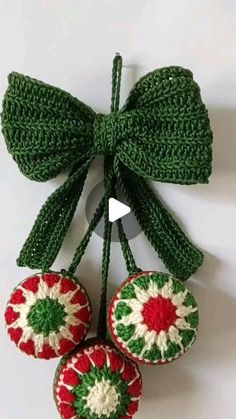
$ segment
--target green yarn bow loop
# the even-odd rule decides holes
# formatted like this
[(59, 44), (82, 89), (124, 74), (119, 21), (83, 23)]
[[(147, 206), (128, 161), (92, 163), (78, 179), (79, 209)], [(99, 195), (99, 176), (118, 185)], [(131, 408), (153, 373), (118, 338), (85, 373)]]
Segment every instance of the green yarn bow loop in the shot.
[(9, 85), (3, 101), (2, 126), (8, 149), (24, 175), (33, 180), (45, 181), (69, 169), (71, 174), (64, 184), (54, 192), (43, 207), (21, 252), (18, 261), (20, 265), (35, 268), (49, 267), (55, 259), (72, 218), (82, 191), (88, 168), (93, 158), (97, 155), (112, 156), (115, 163), (115, 171), (140, 224), (148, 238), (170, 271), (184, 280), (197, 270), (203, 259), (202, 253), (193, 246), (161, 203), (145, 183), (147, 179), (183, 184), (207, 183), (211, 172), (212, 149), (211, 151), (212, 133), (206, 108), (201, 99), (200, 90), (190, 71), (179, 67), (169, 67), (156, 70), (141, 78), (135, 85), (122, 109), (118, 111), (121, 57), (114, 59), (113, 84), (117, 88), (113, 90), (111, 113), (107, 115), (96, 114), (91, 108), (62, 90), (18, 73), (12, 73), (9, 77)]
[(134, 126), (133, 135), (128, 137), (119, 153), (119, 158), (128, 168), (147, 179), (183, 184), (207, 183), (211, 172), (212, 149), (211, 151), (212, 135), (207, 110), (201, 99), (200, 90), (190, 71), (179, 67), (168, 67), (153, 71), (139, 80), (132, 90), (122, 111), (139, 119)]
[(18, 73), (11, 73), (8, 78), (9, 84), (3, 101), (2, 126), (8, 150), (18, 165), (21, 172), (32, 180), (41, 181), (46, 181), (77, 164), (84, 164), (91, 154), (93, 135), (93, 129), (92, 125), (96, 115), (89, 107), (62, 90)]

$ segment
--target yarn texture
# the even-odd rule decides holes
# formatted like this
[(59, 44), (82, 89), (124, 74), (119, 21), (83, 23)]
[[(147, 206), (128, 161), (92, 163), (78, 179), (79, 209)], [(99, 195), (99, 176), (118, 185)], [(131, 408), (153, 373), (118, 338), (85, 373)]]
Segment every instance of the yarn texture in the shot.
[[(141, 375), (135, 361), (146, 364), (163, 364), (173, 361), (186, 352), (194, 343), (198, 327), (198, 311), (196, 301), (181, 280), (186, 280), (198, 269), (203, 260), (203, 253), (190, 241), (147, 182), (151, 180), (185, 184), (207, 183), (211, 172), (212, 148), (212, 135), (207, 110), (201, 99), (200, 90), (190, 70), (175, 66), (158, 69), (144, 76), (133, 87), (124, 106), (120, 109), (120, 93), (122, 66), (122, 58), (118, 53), (113, 60), (110, 114), (97, 114), (88, 106), (64, 91), (27, 76), (16, 73), (9, 74), (9, 85), (3, 101), (2, 128), (8, 150), (23, 174), (32, 180), (44, 182), (69, 169), (68, 178), (52, 193), (42, 207), (17, 260), (18, 265), (41, 270), (19, 284), (10, 297), (5, 313), (7, 331), (11, 339), (21, 351), (36, 358), (48, 359), (63, 356), (55, 374), (54, 385), (54, 397), (61, 419), (131, 419), (137, 412), (142, 389)], [(121, 249), (129, 276), (116, 293), (108, 308), (107, 295), (113, 224), (109, 221), (109, 199), (117, 196), (118, 185), (122, 189), (143, 231), (158, 255), (163, 261), (172, 275), (153, 271), (143, 272), (136, 263), (121, 221), (116, 220)], [(90, 164), (99, 155), (104, 156), (104, 194), (83, 237), (79, 243), (68, 267), (59, 273), (50, 271), (72, 220), (83, 190)], [(74, 276), (95, 229), (104, 216), (104, 229), (101, 270), (101, 292), (98, 325), (96, 338), (84, 342), (91, 322), (91, 308), (87, 294)]]
[[(186, 279), (196, 271), (203, 261), (203, 253), (191, 243), (159, 199), (151, 190), (146, 181), (150, 179), (165, 182), (184, 184), (206, 183), (211, 172), (212, 148), (212, 133), (209, 122), (208, 113), (201, 99), (200, 90), (190, 70), (173, 66), (156, 70), (146, 75), (135, 84), (123, 108), (119, 110), (118, 102), (120, 83), (120, 76), (113, 92), (111, 113), (107, 115), (96, 114), (91, 108), (62, 90), (18, 73), (10, 73), (9, 78), (9, 85), (3, 101), (2, 125), (7, 147), (23, 174), (33, 180), (45, 181), (68, 169), (71, 170), (68, 180), (51, 195), (43, 206), (17, 261), (19, 265), (47, 271), (55, 259), (71, 222), (82, 191), (90, 163), (98, 155), (108, 156), (112, 161), (115, 176), (121, 184), (130, 205), (147, 237), (170, 272), (179, 278)], [(121, 56), (117, 56), (114, 60), (113, 82), (116, 82), (116, 71), (120, 69), (122, 64)]]
[(75, 419), (79, 418), (96, 419), (131, 419), (137, 411), (142, 389), (142, 383), (140, 373), (137, 366), (131, 361), (125, 358), (114, 348), (112, 344), (103, 343), (95, 340), (86, 341), (86, 345), (82, 347), (77, 351), (66, 357), (61, 361), (57, 369), (54, 382), (54, 396), (56, 404), (62, 419)]
[(83, 340), (87, 333), (91, 320), (91, 307), (86, 293), (77, 280), (65, 277), (57, 273), (35, 274), (21, 282), (13, 292), (7, 305), (5, 313), (5, 317), (8, 333), (11, 339), (21, 351), (29, 355), (39, 358), (48, 359), (63, 355), (71, 351)]
[(112, 300), (109, 307), (108, 320), (109, 327), (112, 339), (118, 349), (134, 360), (138, 362), (150, 364), (159, 364), (173, 361), (189, 349), (195, 340), (198, 326), (198, 311), (195, 299), (182, 282), (170, 275), (157, 272), (141, 272), (127, 279), (123, 284)]

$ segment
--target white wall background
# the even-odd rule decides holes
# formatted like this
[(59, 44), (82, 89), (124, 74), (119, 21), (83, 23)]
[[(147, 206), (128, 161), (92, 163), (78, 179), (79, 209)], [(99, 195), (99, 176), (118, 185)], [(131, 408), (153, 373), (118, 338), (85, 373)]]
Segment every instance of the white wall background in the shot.
[[(155, 185), (194, 241), (205, 251), (205, 262), (188, 284), (198, 299), (201, 316), (201, 322), (198, 340), (191, 351), (173, 364), (162, 367), (142, 368), (144, 392), (137, 419), (234, 419), (236, 415), (236, 303), (236, 163), (236, 111), (235, 107), (236, 85), (236, 4), (234, 0), (122, 0), (0, 0), (0, 98), (7, 87), (7, 74), (14, 70), (30, 75), (67, 90), (99, 111), (108, 111), (110, 99), (110, 74), (113, 55), (117, 50), (122, 53), (125, 65), (123, 74), (122, 97), (126, 97), (134, 81), (146, 72), (158, 67), (175, 64), (190, 68), (202, 89), (202, 96), (209, 109), (214, 136), (214, 170), (208, 186)], [(43, 184), (31, 182), (23, 177), (9, 155), (1, 137), (0, 164), (0, 187), (1, 193), (0, 216), (0, 378), (0, 419), (54, 419), (58, 417), (52, 397), (51, 385), (57, 362), (35, 361), (21, 354), (9, 341), (4, 330), (3, 311), (10, 292), (17, 283), (30, 274), (29, 270), (16, 267), (15, 260), (38, 212), (47, 197), (60, 183), (62, 178)], [(102, 241), (96, 234), (78, 273), (92, 298), (96, 317), (98, 307), (100, 263)], [(84, 207), (86, 196), (101, 175), (98, 164), (93, 167), (80, 209), (66, 238), (63, 248), (55, 265), (58, 269), (68, 266), (69, 258), (86, 226)], [(146, 269), (164, 269), (143, 235), (139, 235), (131, 244), (140, 266)], [(114, 244), (110, 278), (110, 293), (126, 276), (118, 244)]]

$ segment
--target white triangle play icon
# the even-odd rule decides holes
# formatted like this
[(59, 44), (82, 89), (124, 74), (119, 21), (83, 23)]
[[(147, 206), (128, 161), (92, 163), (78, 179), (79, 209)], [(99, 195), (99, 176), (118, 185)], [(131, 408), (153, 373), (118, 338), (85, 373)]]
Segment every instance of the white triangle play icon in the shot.
[(112, 222), (113, 222), (124, 216), (129, 213), (130, 213), (131, 209), (128, 206), (113, 198), (110, 198), (109, 201), (109, 221)]

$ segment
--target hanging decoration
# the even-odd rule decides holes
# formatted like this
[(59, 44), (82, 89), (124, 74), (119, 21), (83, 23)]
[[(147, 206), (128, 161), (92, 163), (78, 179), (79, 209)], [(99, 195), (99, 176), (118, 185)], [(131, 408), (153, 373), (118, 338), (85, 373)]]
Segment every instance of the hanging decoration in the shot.
[(87, 334), (91, 320), (91, 307), (86, 293), (76, 279), (68, 278), (60, 273), (49, 273), (45, 274), (37, 274), (23, 281), (13, 292), (7, 305), (5, 315), (8, 332), (12, 341), (24, 352), (29, 355), (40, 358), (48, 359), (63, 355), (74, 349), (84, 338)]
[[(17, 265), (39, 270), (39, 272), (22, 281), (11, 294), (5, 313), (8, 334), (19, 349), (28, 355), (46, 359), (63, 356), (56, 371), (54, 383), (54, 396), (60, 417), (64, 419), (88, 418), (93, 419), (128, 419), (134, 416), (138, 408), (142, 385), (140, 373), (135, 362), (156, 365), (171, 362), (189, 349), (195, 340), (198, 326), (198, 311), (196, 301), (183, 282), (196, 272), (203, 260), (203, 253), (189, 240), (147, 182), (151, 180), (187, 185), (207, 182), (211, 172), (212, 148), (212, 134), (206, 108), (201, 99), (199, 86), (193, 79), (191, 71), (175, 66), (158, 69), (146, 75), (135, 84), (123, 108), (119, 109), (122, 59), (118, 53), (113, 60), (111, 112), (107, 115), (96, 114), (91, 108), (62, 90), (18, 73), (9, 74), (9, 85), (3, 101), (2, 127), (8, 150), (23, 174), (31, 180), (46, 181), (69, 169), (68, 179), (46, 200), (17, 259)], [(111, 244), (112, 224), (109, 220), (108, 205), (110, 197), (116, 198), (117, 184), (121, 187), (143, 231), (170, 274), (153, 271), (143, 271), (137, 266), (121, 221), (117, 221), (120, 243), (129, 276), (121, 285), (107, 308), (107, 291)], [(89, 226), (78, 246), (68, 268), (55, 273), (51, 269), (76, 210), (91, 162), (98, 155), (104, 155), (104, 194)], [(90, 325), (92, 312), (88, 296), (75, 275), (93, 232), (102, 217), (104, 217), (104, 229), (101, 282), (102, 286), (97, 335), (93, 340), (85, 340)]]
[(57, 369), (54, 384), (54, 396), (59, 411), (62, 417), (68, 419), (72, 419), (76, 417), (95, 418), (131, 418), (137, 412), (142, 389), (141, 376), (137, 366), (132, 362), (122, 356), (112, 345), (89, 340), (76, 353), (62, 360)]
[(198, 311), (195, 299), (182, 282), (170, 275), (157, 272), (142, 272), (128, 278), (122, 285), (120, 290), (116, 294), (110, 304), (108, 320), (112, 338), (117, 347), (129, 357), (135, 361), (149, 364), (153, 364), (170, 362), (177, 358), (189, 349), (195, 340), (198, 326)]

